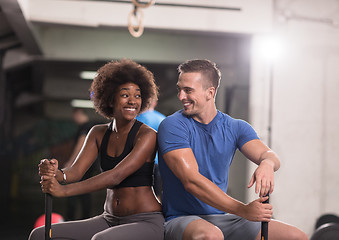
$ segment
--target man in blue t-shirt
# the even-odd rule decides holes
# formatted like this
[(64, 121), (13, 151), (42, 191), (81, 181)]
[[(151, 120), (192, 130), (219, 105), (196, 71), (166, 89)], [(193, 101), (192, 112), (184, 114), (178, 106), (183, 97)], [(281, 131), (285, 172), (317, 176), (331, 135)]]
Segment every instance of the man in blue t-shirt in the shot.
[[(280, 168), (280, 161), (277, 155), (260, 140), (252, 127), (245, 121), (234, 119), (216, 109), (215, 102), (216, 93), (220, 83), (221, 75), (215, 63), (208, 60), (189, 60), (179, 66), (179, 78), (177, 83), (178, 97), (183, 105), (183, 109), (164, 119), (160, 125), (158, 134), (159, 154), (159, 164), (163, 185), (163, 210), (166, 218), (165, 229), (165, 239), (171, 240), (182, 239), (260, 239), (260, 221), (269, 221), (269, 232), (270, 238), (288, 239), (307, 239), (306, 234), (294, 227), (271, 219), (273, 213), (271, 204), (262, 204), (269, 197), (263, 197), (268, 193), (272, 193), (274, 189), (274, 172)], [(255, 191), (260, 197), (247, 205), (225, 194), (227, 190), (229, 167), (238, 148), (247, 158), (258, 165), (250, 181), (248, 187), (255, 185)]]

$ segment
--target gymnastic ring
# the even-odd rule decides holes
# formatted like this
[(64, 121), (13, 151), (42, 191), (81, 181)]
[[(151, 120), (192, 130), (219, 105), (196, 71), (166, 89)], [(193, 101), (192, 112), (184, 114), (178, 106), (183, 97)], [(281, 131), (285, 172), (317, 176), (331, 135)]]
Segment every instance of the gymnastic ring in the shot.
[(132, 0), (133, 4), (137, 7), (144, 8), (146, 8), (154, 4), (155, 0), (148, 0), (150, 1), (146, 3), (142, 3), (142, 4), (137, 0)]
[[(134, 11), (134, 9), (129, 13), (128, 18), (128, 29), (131, 35), (136, 38), (140, 37), (143, 34), (144, 28), (142, 24), (143, 20), (143, 12), (139, 10), (141, 9), (136, 8)], [(137, 20), (138, 24), (138, 26), (133, 25), (133, 20)], [(137, 18), (138, 14), (140, 16), (139, 19)]]

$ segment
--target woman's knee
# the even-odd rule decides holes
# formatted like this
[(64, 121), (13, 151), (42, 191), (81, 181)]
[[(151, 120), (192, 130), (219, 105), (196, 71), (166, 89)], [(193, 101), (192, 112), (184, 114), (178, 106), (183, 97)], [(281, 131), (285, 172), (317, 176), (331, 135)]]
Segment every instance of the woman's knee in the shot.
[(103, 235), (103, 234), (98, 233), (94, 235), (91, 239), (92, 240), (104, 240), (105, 239)]
[(35, 240), (44, 239), (45, 229), (44, 227), (41, 227), (33, 229), (29, 236), (28, 240)]

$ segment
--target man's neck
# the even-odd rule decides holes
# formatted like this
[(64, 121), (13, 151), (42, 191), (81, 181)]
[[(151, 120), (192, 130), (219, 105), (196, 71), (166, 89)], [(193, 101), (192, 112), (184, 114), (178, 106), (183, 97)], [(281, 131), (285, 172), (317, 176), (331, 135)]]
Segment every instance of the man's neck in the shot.
[(194, 120), (198, 121), (199, 122), (204, 124), (208, 124), (214, 119), (217, 114), (217, 110), (215, 106), (214, 104), (214, 106), (206, 110), (199, 114), (192, 116)]

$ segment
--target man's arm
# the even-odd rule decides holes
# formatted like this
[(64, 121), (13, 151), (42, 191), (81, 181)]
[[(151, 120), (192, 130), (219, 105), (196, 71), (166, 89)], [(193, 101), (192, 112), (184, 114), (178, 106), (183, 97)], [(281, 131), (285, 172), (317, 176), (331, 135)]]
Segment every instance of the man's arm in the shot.
[(255, 139), (245, 143), (241, 149), (241, 151), (247, 158), (259, 166), (257, 168), (253, 174), (248, 186), (250, 189), (256, 182), (255, 188), (255, 192), (261, 196), (265, 196), (268, 192), (272, 193), (274, 189), (274, 172), (280, 168), (280, 162), (279, 158), (275, 152), (274, 152), (261, 141), (259, 139)]
[(163, 155), (165, 162), (172, 171), (182, 182), (186, 190), (205, 203), (222, 211), (240, 216), (252, 221), (270, 221), (271, 215), (272, 213), (271, 206), (260, 203), (268, 199), (263, 197), (248, 204), (245, 204), (232, 198), (225, 193), (216, 185), (208, 179), (199, 173), (199, 169), (196, 160), (192, 151), (190, 148), (184, 148), (171, 151)]

